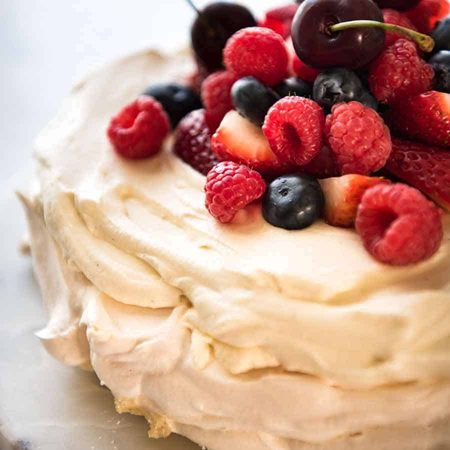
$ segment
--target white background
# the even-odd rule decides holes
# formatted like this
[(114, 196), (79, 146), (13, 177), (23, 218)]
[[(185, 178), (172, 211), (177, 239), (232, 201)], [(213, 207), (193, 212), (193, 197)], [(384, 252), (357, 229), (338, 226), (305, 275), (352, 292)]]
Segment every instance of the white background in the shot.
[[(186, 44), (193, 14), (184, 0), (0, 0), (0, 273), (0, 449), (53, 450), (189, 450), (194, 448), (180, 439), (153, 442), (147, 441), (143, 419), (115, 415), (109, 391), (99, 387), (96, 378), (92, 375), (61, 366), (45, 353), (33, 333), (45, 324), (45, 316), (40, 305), (39, 293), (31, 274), (30, 261), (18, 253), (18, 243), (25, 230), (23, 215), (13, 191), (24, 184), (32, 169), (31, 149), (34, 137), (57, 110), (62, 99), (72, 85), (86, 70), (131, 51), (147, 47), (175, 48)], [(241, 1), (259, 12), (281, 2), (275, 0)], [(198, 5), (206, 3), (199, 0)]]

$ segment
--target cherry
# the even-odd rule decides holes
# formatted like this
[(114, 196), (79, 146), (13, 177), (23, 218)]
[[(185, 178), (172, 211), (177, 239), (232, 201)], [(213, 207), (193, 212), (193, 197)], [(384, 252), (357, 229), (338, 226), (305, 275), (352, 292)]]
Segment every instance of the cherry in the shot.
[(385, 8), (395, 9), (396, 10), (401, 11), (410, 9), (416, 6), (420, 1), (421, 0), (375, 0), (379, 7), (384, 9)]
[(339, 66), (351, 69), (355, 69), (365, 66), (377, 56), (384, 47), (385, 31), (391, 31), (405, 35), (416, 42), (423, 51), (432, 51), (435, 43), (431, 37), (406, 28), (391, 24), (384, 24), (381, 9), (371, 0), (305, 0), (300, 6), (294, 19), (292, 27), (292, 39), (295, 50), (300, 59), (306, 64), (320, 69)]
[(246, 27), (252, 27), (257, 25), (255, 18), (248, 9), (240, 5), (234, 3), (216, 2), (209, 5), (200, 11), (196, 9), (191, 0), (187, 0), (197, 13), (197, 17), (194, 22), (191, 29), (191, 36), (192, 46), (198, 61), (210, 72), (218, 70), (223, 67), (223, 60), (222, 56), (223, 50), (228, 39), (237, 31)]

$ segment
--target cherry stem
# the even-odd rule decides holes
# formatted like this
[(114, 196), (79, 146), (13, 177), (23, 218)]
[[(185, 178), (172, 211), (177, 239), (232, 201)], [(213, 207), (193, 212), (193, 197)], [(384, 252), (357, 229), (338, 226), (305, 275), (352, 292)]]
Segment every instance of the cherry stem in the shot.
[(430, 52), (433, 50), (435, 43), (433, 39), (429, 36), (407, 28), (392, 24), (368, 20), (355, 20), (335, 24), (328, 27), (329, 32), (337, 32), (355, 28), (367, 27), (372, 28), (379, 28), (387, 31), (405, 35), (418, 44), (421, 49), (426, 52)]
[(201, 16), (200, 10), (198, 9), (192, 0), (186, 0), (187, 2), (190, 6), (196, 13), (199, 16)]

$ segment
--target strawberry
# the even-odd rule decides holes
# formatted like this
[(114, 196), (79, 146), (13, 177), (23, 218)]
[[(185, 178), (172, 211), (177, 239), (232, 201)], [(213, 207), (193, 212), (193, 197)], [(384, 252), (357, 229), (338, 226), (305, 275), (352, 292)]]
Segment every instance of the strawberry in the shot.
[(387, 121), (392, 128), (406, 137), (426, 143), (444, 146), (450, 146), (450, 94), (434, 91), (430, 91), (425, 93), (404, 99), (386, 114)]
[(320, 181), (325, 200), (324, 217), (327, 223), (333, 226), (342, 227), (352, 227), (356, 217), (358, 205), (360, 204), (363, 195), (367, 189), (377, 184), (387, 182), (384, 178), (378, 177), (372, 177), (354, 174), (351, 174), (338, 177), (327, 178)]
[(450, 13), (450, 2), (447, 0), (421, 0), (416, 6), (409, 10), (404, 12), (405, 14), (411, 21), (419, 31), (426, 34), (430, 33), (438, 21)]
[(450, 212), (450, 152), (442, 148), (424, 145), (394, 138), (392, 153), (385, 167), (387, 171), (420, 190), (431, 198), (441, 206)]
[(230, 160), (241, 164), (245, 164), (257, 170), (264, 171), (275, 169), (280, 166), (280, 162), (272, 150), (261, 129), (240, 115), (235, 111), (230, 111), (225, 116), (212, 138), (211, 143), (213, 150), (221, 160)]

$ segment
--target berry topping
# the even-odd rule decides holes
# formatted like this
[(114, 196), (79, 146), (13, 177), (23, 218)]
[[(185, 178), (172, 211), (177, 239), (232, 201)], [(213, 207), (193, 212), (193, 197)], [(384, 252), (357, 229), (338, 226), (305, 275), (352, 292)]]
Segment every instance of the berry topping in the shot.
[[(404, 27), (413, 30), (417, 30), (407, 16), (394, 9), (385, 9), (381, 12), (383, 13), (384, 21), (386, 23), (392, 24)], [(395, 32), (387, 31), (386, 34), (385, 43), (386, 47), (388, 47), (401, 38), (406, 38), (405, 37)]]
[(206, 123), (204, 109), (191, 112), (181, 121), (175, 131), (174, 144), (174, 152), (184, 161), (196, 170), (204, 175), (206, 175), (218, 161), (217, 157), (211, 148), (211, 133)]
[(443, 50), (438, 52), (430, 58), (428, 62), (432, 67), (435, 73), (435, 77), (433, 82), (433, 86), (435, 90), (441, 92), (450, 93), (450, 50)]
[(266, 184), (260, 174), (244, 165), (229, 161), (218, 163), (207, 175), (205, 190), (206, 195), (205, 204), (210, 214), (222, 223), (227, 223), (231, 221), (239, 210), (243, 209), (249, 204), (263, 195), (266, 188)]
[(331, 150), (327, 145), (323, 145), (319, 153), (311, 162), (304, 166), (302, 166), (302, 172), (320, 178), (336, 177), (340, 175), (339, 169), (335, 161)]
[(285, 78), (288, 67), (288, 52), (283, 39), (280, 35), (267, 28), (254, 27), (241, 30), (231, 37), (227, 43), (224, 52), (224, 60), (226, 67), (240, 78), (247, 76), (253, 76), (262, 82), (270, 86), (274, 85), (280, 82)]
[(110, 141), (118, 154), (129, 159), (142, 159), (155, 155), (160, 149), (162, 144), (170, 129), (170, 124), (168, 116), (159, 102), (152, 98), (147, 96), (142, 96), (126, 106), (115, 116), (111, 120), (107, 132)]
[(213, 3), (205, 7), (202, 11), (198, 11), (198, 16), (192, 26), (191, 33), (192, 46), (197, 60), (210, 72), (223, 69), (223, 50), (228, 39), (237, 31), (243, 28), (256, 26), (256, 20), (248, 9), (235, 3), (222, 2)]
[(361, 201), (362, 196), (367, 189), (375, 185), (386, 181), (385, 179), (377, 177), (370, 177), (362, 175), (352, 174), (339, 177), (326, 178), (320, 181), (325, 200), (324, 217), (328, 224), (339, 227), (353, 227), (356, 216), (357, 209)]
[(279, 167), (280, 163), (270, 147), (260, 128), (241, 116), (237, 111), (230, 111), (224, 118), (219, 127), (213, 136), (211, 142), (213, 150), (221, 160), (229, 160), (244, 164), (260, 171), (271, 171)]
[(231, 93), (232, 101), (235, 108), (242, 116), (248, 119), (258, 126), (262, 126), (268, 110), (280, 98), (276, 92), (253, 77), (246, 77), (240, 79), (233, 85)]
[(316, 78), (320, 72), (320, 70), (309, 66), (302, 62), (298, 56), (294, 54), (292, 62), (292, 68), (295, 75), (301, 79), (310, 83), (314, 82)]
[(376, 60), (371, 65), (369, 79), (370, 88), (376, 99), (381, 102), (391, 104), (400, 99), (427, 91), (431, 88), (434, 73), (432, 67), (424, 62), (418, 54), (416, 45), (408, 40), (402, 38), (397, 40), (393, 45), (384, 50)]
[(379, 54), (384, 46), (384, 31), (377, 28), (358, 27), (335, 32), (330, 29), (333, 24), (357, 20), (369, 20), (383, 22), (383, 17), (381, 11), (373, 1), (367, 0), (338, 1), (332, 0), (305, 0), (300, 6), (296, 14), (292, 27), (292, 39), (297, 54), (304, 63), (317, 68), (344, 67), (353, 69), (364, 66)]
[(289, 175), (284, 175), (271, 182), (263, 199), (263, 206), (262, 210), (265, 220), (276, 227), (292, 230), (296, 230), (306, 228), (315, 222), (322, 212), (324, 201), (323, 194), (320, 185), (317, 180), (307, 175), (297, 174), (291, 174)]
[(381, 169), (385, 164), (391, 152), (392, 144), (389, 130), (379, 115), (373, 110), (357, 102), (337, 104), (332, 109), (332, 113), (326, 117), (325, 131), (328, 143), (333, 153), (341, 174), (348, 174), (353, 173), (366, 175)]
[(322, 141), (324, 122), (324, 115), (322, 110), (318, 104), (311, 100), (301, 97), (290, 96), (292, 97), (285, 97), (277, 102), (268, 112), (263, 127), (263, 131), (273, 151), (281, 161), (288, 162), (300, 166), (307, 164), (318, 154), (322, 146)]
[(263, 20), (259, 24), (259, 26), (264, 27), (271, 29), (281, 35), (285, 39), (289, 37), (292, 23), (293, 19), (298, 7), (295, 3), (290, 3), (283, 6), (272, 9), (267, 12)]
[(202, 98), (206, 111), (206, 120), (211, 130), (215, 130), (219, 125), (226, 113), (233, 108), (231, 97), (231, 89), (234, 83), (237, 79), (235, 75), (227, 71), (220, 71), (214, 73), (207, 77), (202, 86), (201, 92)]
[(412, 8), (418, 4), (420, 0), (375, 0), (376, 3), (382, 8), (391, 8), (394, 10), (399, 10), (397, 11), (406, 10)]
[(336, 68), (326, 70), (318, 75), (314, 83), (313, 92), (313, 99), (328, 111), (332, 106), (338, 103), (354, 101), (358, 101), (369, 107), (376, 107), (377, 103), (364, 87), (361, 81), (355, 73), (345, 68)]
[(312, 95), (312, 85), (300, 78), (294, 77), (290, 77), (274, 87), (274, 89), (280, 97), (293, 96), (298, 96), (308, 98)]
[(431, 34), (431, 35), (435, 42), (435, 50), (450, 50), (450, 15), (444, 18), (437, 23)]
[(389, 125), (394, 129), (406, 137), (426, 143), (450, 147), (450, 94), (433, 91), (431, 91), (409, 98), (395, 105), (395, 107), (386, 114)]
[(421, 0), (415, 7), (405, 12), (405, 13), (418, 30), (423, 33), (429, 33), (434, 27), (437, 22), (438, 21), (450, 13), (450, 2), (447, 0)]
[(420, 190), (449, 212), (450, 212), (450, 151), (437, 147), (432, 147), (398, 139), (393, 139), (393, 148), (391, 156), (386, 165), (386, 170), (401, 180), (404, 181)]
[(144, 91), (143, 94), (154, 98), (159, 102), (160, 102), (170, 119), (172, 127), (176, 127), (180, 120), (187, 114), (192, 111), (202, 107), (199, 96), (190, 88), (176, 83), (162, 83), (151, 86)]
[(365, 247), (374, 258), (383, 263), (394, 265), (406, 265), (420, 262), (430, 257), (438, 250), (443, 237), (443, 230), (440, 210), (430, 201), (425, 198), (417, 189), (401, 184), (379, 184), (366, 191), (359, 206), (355, 223), (357, 231), (361, 237)]

